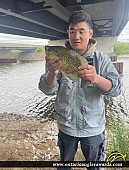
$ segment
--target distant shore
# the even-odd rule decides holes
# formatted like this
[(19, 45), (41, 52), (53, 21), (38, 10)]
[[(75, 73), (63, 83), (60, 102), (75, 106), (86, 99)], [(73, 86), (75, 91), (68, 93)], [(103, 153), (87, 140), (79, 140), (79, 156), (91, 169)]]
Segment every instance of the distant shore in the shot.
[[(0, 63), (19, 63), (19, 61), (24, 61), (22, 60), (27, 61), (44, 61), (45, 59), (45, 54), (41, 53), (36, 54), (36, 52), (33, 52), (33, 53), (29, 55), (24, 53), (25, 54), (23, 54), (19, 57), (14, 57), (14, 58), (9, 56), (9, 57), (2, 58), (4, 57), (0, 56)], [(116, 59), (129, 58), (129, 54), (124, 54), (122, 55), (112, 55), (110, 56), (115, 56), (118, 58)]]
[(45, 59), (45, 55), (44, 52), (35, 50), (28, 50), (24, 51), (16, 50), (0, 50), (0, 63), (8, 62), (10, 63), (17, 62), (17, 60), (43, 60)]
[(118, 58), (129, 58), (129, 54), (124, 54), (122, 55), (117, 55)]

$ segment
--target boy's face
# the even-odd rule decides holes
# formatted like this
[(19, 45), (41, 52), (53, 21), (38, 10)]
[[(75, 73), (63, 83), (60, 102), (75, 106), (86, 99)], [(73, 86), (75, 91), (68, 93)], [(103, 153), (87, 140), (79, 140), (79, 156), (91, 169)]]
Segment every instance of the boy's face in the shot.
[(70, 24), (69, 29), (69, 41), (72, 48), (81, 55), (85, 53), (87, 49), (88, 44), (90, 37), (91, 39), (93, 35), (93, 31), (94, 30), (90, 29), (89, 25), (85, 22), (81, 22), (74, 24)]

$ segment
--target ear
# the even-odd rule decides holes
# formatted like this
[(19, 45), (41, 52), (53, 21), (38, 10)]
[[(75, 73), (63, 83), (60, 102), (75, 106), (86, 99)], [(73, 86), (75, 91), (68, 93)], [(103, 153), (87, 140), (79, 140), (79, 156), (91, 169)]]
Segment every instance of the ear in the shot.
[(91, 39), (93, 35), (93, 29), (90, 29), (89, 34), (89, 38)]

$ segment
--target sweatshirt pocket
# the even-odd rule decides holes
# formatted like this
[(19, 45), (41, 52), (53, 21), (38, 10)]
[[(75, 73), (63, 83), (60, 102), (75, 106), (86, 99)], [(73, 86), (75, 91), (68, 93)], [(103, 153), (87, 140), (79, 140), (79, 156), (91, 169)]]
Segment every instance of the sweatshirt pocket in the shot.
[(56, 100), (56, 104), (60, 107), (65, 107), (69, 105), (72, 100), (73, 92), (73, 82), (70, 80), (66, 78), (64, 78), (61, 83), (60, 88), (58, 92)]
[(94, 127), (98, 127), (104, 124), (105, 122), (105, 112), (104, 111), (100, 109), (101, 110), (93, 111), (87, 111), (83, 113), (84, 123), (85, 121), (85, 126)]
[(71, 127), (71, 118), (72, 120), (71, 112), (71, 108), (69, 107), (60, 107), (56, 106), (55, 109), (56, 113), (55, 111), (55, 116), (57, 120), (59, 123), (68, 127)]
[(85, 109), (87, 108), (83, 107), (82, 112), (79, 116), (78, 119), (78, 125), (80, 129), (86, 128), (91, 127), (89, 128), (93, 128), (97, 127), (96, 128), (105, 124), (105, 111), (102, 109), (93, 110), (91, 111)]

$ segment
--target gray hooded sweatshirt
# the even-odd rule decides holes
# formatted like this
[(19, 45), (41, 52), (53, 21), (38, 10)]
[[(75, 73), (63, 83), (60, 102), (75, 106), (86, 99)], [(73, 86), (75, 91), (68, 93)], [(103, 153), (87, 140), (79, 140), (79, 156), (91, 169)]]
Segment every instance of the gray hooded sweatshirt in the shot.
[(97, 74), (107, 79), (111, 80), (112, 84), (112, 89), (109, 91), (105, 93), (94, 84), (91, 84), (89, 87), (85, 88), (81, 88), (81, 78), (77, 81), (73, 81), (67, 77), (65, 77), (60, 71), (57, 77), (57, 82), (54, 88), (48, 87), (45, 81), (45, 77), (46, 77), (48, 73), (47, 69), (45, 74), (41, 76), (39, 84), (39, 89), (44, 93), (47, 95), (56, 95), (55, 106), (54, 104), (55, 110), (55, 118), (57, 119), (57, 123), (60, 130), (66, 134), (76, 137), (87, 137), (101, 134), (105, 129), (105, 109), (104, 96), (109, 96), (114, 97), (118, 96), (121, 92), (121, 78), (110, 59), (108, 55), (107, 55), (102, 52), (97, 51), (95, 48), (97, 43), (95, 39), (91, 39), (90, 42), (90, 47), (88, 51), (82, 56), (91, 60), (93, 65), (96, 69)]

